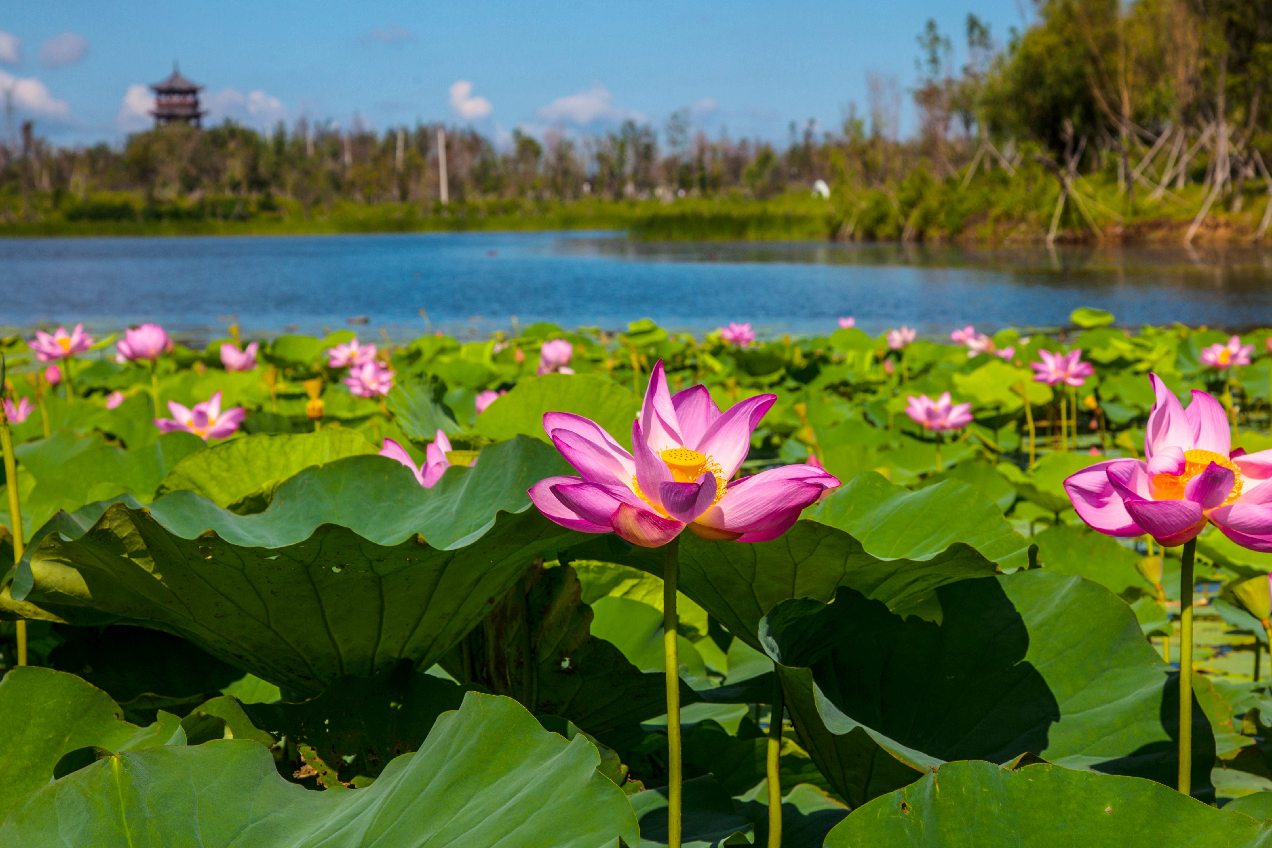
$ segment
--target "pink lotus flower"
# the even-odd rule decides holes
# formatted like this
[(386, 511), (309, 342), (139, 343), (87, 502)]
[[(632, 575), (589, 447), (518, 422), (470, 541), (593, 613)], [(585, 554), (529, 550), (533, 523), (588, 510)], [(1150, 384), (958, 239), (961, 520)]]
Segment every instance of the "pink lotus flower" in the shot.
[(93, 339), (83, 331), (83, 324), (77, 324), (69, 334), (65, 327), (60, 327), (52, 334), (41, 331), (36, 331), (36, 338), (28, 343), (40, 362), (49, 362), (70, 357), (77, 353), (87, 350), (93, 345)]
[(1079, 387), (1085, 384), (1085, 379), (1093, 374), (1093, 365), (1081, 360), (1082, 349), (1075, 349), (1067, 354), (1053, 353), (1046, 350), (1039, 350), (1041, 361), (1029, 364), (1035, 372), (1034, 381), (1052, 385), (1063, 384), (1074, 387)]
[(10, 424), (21, 424), (27, 419), (34, 408), (30, 401), (27, 397), (22, 397), (15, 406), (12, 400), (7, 398), (3, 400), (3, 410), (5, 418)]
[(60, 384), (62, 377), (62, 371), (60, 367), (56, 365), (49, 365), (44, 372), (44, 379), (51, 387)]
[(838, 326), (842, 329), (847, 329), (855, 327), (855, 318), (851, 316), (846, 316), (838, 318)]
[(973, 357), (980, 354), (987, 353), (994, 353), (996, 349), (992, 338), (985, 334), (975, 333), (964, 342), (968, 350), (968, 356)]
[(256, 367), (259, 343), (255, 342), (250, 343), (241, 351), (238, 346), (227, 341), (220, 346), (220, 358), (226, 371), (250, 371)]
[(161, 326), (151, 323), (147, 323), (134, 328), (126, 330), (123, 339), (116, 343), (117, 353), (116, 360), (121, 363), (128, 361), (149, 360), (156, 360), (163, 354), (172, 350), (173, 342)]
[(967, 426), (973, 419), (970, 409), (970, 403), (952, 404), (950, 392), (945, 392), (935, 401), (925, 395), (909, 396), (906, 414), (913, 420), (928, 430), (937, 431), (957, 430)]
[(698, 385), (671, 396), (661, 361), (654, 369), (639, 417), (632, 425), (633, 456), (593, 421), (574, 414), (553, 412), (544, 415), (544, 427), (561, 454), (582, 476), (550, 477), (529, 489), (530, 498), (547, 518), (565, 527), (589, 533), (615, 533), (635, 545), (653, 548), (673, 540), (687, 527), (704, 538), (750, 542), (766, 541), (782, 535), (797, 519), (801, 511), (840, 481), (820, 468), (805, 464), (785, 466), (729, 482), (749, 451), (751, 433), (777, 398), (770, 394), (751, 397), (721, 413), (704, 386)]
[(477, 414), (481, 414), (493, 403), (500, 397), (506, 393), (506, 391), (500, 391), (486, 390), (479, 393), (475, 399), (475, 406)]
[(950, 333), (950, 339), (956, 343), (966, 345), (973, 339), (979, 335), (976, 331), (973, 325), (969, 325), (955, 330)]
[(1079, 516), (1095, 530), (1110, 536), (1135, 536), (1148, 533), (1164, 546), (1180, 545), (1194, 539), (1210, 521), (1235, 543), (1257, 551), (1272, 552), (1272, 449), (1250, 454), (1232, 450), (1228, 419), (1222, 405), (1208, 393), (1193, 390), (1191, 403), (1186, 409), (1154, 373), (1150, 376), (1156, 399), (1149, 416), (1145, 440), (1145, 460), (1115, 459), (1097, 463), (1069, 477), (1063, 485)]
[(915, 341), (917, 335), (915, 329), (905, 326), (889, 331), (886, 336), (887, 346), (893, 350), (900, 350), (911, 343)]
[(995, 355), (1004, 360), (1010, 362), (1015, 358), (1015, 346), (1009, 346), (999, 350), (994, 351), (994, 355)]
[(337, 345), (327, 351), (329, 368), (342, 368), (354, 366), (361, 366), (374, 361), (377, 355), (377, 347), (373, 344), (360, 345), (356, 338), (347, 343)]
[(1217, 343), (1209, 346), (1201, 351), (1200, 360), (1204, 365), (1219, 369), (1226, 369), (1233, 366), (1242, 366), (1251, 364), (1251, 355), (1254, 350), (1253, 345), (1242, 345), (1239, 336), (1234, 335), (1229, 340), (1226, 345)]
[(352, 366), (343, 381), (349, 388), (351, 393), (357, 396), (367, 398), (386, 395), (391, 389), (393, 385), (394, 371), (374, 359), (363, 363)]
[(439, 481), (450, 464), (447, 455), (451, 450), (451, 445), (445, 433), (439, 429), (436, 433), (434, 441), (427, 446), (425, 462), (422, 466), (417, 467), (408, 452), (398, 443), (391, 439), (385, 439), (380, 455), (397, 461), (411, 470), (422, 487), (431, 488)]
[(562, 339), (546, 340), (541, 346), (539, 363), (536, 371), (537, 375), (541, 376), (550, 373), (574, 374), (573, 370), (568, 367), (572, 357), (573, 347), (569, 341)]
[(750, 323), (738, 323), (732, 322), (726, 327), (720, 328), (719, 332), (723, 341), (734, 346), (745, 348), (755, 341), (756, 336)]
[(172, 419), (156, 419), (155, 423), (163, 433), (179, 431), (191, 432), (205, 440), (225, 438), (235, 433), (246, 415), (246, 410), (242, 407), (237, 407), (221, 412), (221, 392), (217, 391), (208, 401), (196, 404), (192, 409), (171, 401), (167, 404), (172, 415)]
[(119, 391), (114, 391), (107, 396), (105, 403), (106, 409), (114, 409), (121, 405), (125, 399), (125, 395)]

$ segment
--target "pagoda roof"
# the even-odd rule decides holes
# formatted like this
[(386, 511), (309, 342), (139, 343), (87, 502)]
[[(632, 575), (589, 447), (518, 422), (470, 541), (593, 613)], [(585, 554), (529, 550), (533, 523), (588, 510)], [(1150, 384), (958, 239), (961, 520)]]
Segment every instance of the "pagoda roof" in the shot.
[(174, 90), (197, 91), (204, 87), (184, 77), (174, 65), (173, 72), (165, 79), (149, 87), (154, 90)]

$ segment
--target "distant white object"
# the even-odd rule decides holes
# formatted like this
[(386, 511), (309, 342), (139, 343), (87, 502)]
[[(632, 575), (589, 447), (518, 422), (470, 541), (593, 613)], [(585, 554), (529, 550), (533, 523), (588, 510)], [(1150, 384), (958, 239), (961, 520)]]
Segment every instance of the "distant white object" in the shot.
[(827, 182), (822, 179), (818, 179), (812, 185), (813, 194), (825, 199), (829, 199), (831, 195), (831, 190)]

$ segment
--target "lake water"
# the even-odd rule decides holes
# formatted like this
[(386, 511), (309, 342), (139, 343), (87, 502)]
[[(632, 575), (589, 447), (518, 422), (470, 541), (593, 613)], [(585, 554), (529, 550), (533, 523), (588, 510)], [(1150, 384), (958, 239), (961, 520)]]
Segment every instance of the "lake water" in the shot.
[(862, 328), (874, 333), (904, 323), (941, 336), (955, 325), (1039, 327), (1060, 326), (1078, 305), (1108, 309), (1123, 324), (1182, 322), (1236, 328), (1272, 324), (1272, 251), (1193, 252), (1182, 249), (1117, 251), (1084, 249), (970, 250), (941, 247), (772, 243), (642, 243), (612, 233), (454, 234), (172, 238), (0, 239), (0, 325), (26, 330), (33, 325), (82, 321), (101, 332), (152, 319), (188, 336), (214, 333), (236, 319), (246, 334), (329, 330), (365, 320), (364, 334), (408, 337), (435, 328), (467, 336), (539, 321), (617, 329), (645, 316), (671, 328), (704, 331), (732, 321), (751, 321), (762, 333), (830, 333), (840, 315), (854, 315)]

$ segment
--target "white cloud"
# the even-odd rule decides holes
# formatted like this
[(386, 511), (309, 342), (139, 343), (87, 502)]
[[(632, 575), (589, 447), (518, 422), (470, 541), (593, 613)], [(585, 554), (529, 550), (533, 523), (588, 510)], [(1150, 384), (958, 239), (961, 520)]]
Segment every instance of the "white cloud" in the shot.
[(0, 71), (0, 103), (9, 99), (18, 113), (46, 119), (63, 120), (70, 118), (70, 108), (68, 102), (54, 98), (44, 83), (33, 77), (22, 78)]
[(4, 31), (0, 31), (0, 64), (17, 65), (21, 59), (21, 43), (17, 36)]
[(121, 132), (131, 132), (144, 130), (150, 127), (153, 119), (149, 112), (154, 106), (154, 97), (148, 86), (140, 84), (131, 84), (124, 95), (116, 120), (116, 125)]
[(280, 99), (261, 90), (257, 89), (245, 93), (233, 88), (226, 88), (203, 98), (203, 106), (208, 111), (211, 122), (229, 119), (261, 129), (269, 129), (280, 120), (285, 120), (290, 112)]
[(89, 50), (89, 43), (83, 35), (72, 32), (64, 32), (45, 41), (41, 46), (39, 55), (40, 61), (43, 65), (53, 68), (74, 64), (82, 60)]
[(473, 120), (484, 118), (492, 113), (493, 107), (490, 101), (484, 97), (472, 96), (473, 84), (466, 80), (457, 80), (450, 88), (450, 104), (453, 110), (464, 119)]
[(583, 126), (599, 122), (618, 122), (629, 118), (639, 121), (645, 121), (645, 115), (620, 108), (614, 102), (613, 95), (603, 85), (597, 84), (590, 89), (559, 98), (538, 110), (537, 115), (542, 121), (553, 124), (567, 123)]
[(703, 115), (712, 113), (718, 110), (719, 106), (717, 101), (713, 98), (709, 97), (704, 97), (693, 104), (690, 108), (691, 112), (696, 115)]
[(364, 43), (374, 43), (395, 46), (415, 41), (415, 34), (408, 29), (398, 24), (394, 24), (386, 27), (375, 28), (364, 34), (363, 39)]

